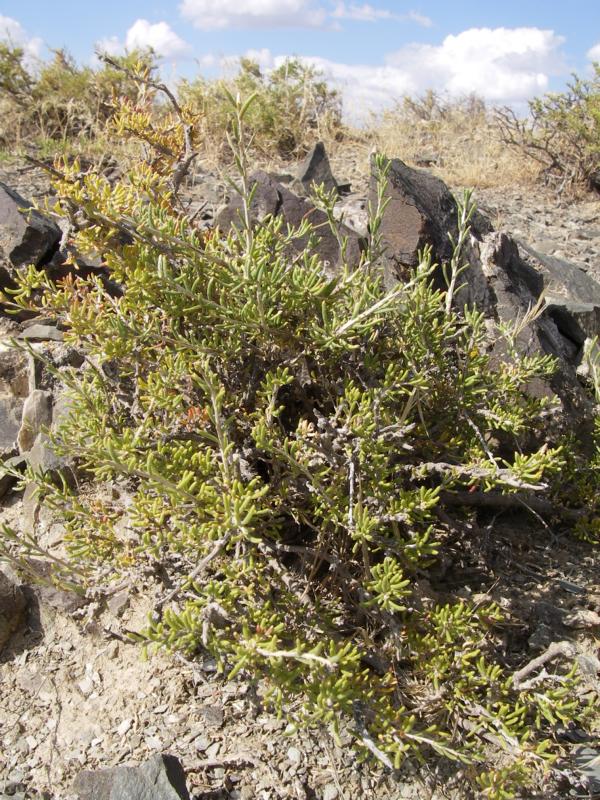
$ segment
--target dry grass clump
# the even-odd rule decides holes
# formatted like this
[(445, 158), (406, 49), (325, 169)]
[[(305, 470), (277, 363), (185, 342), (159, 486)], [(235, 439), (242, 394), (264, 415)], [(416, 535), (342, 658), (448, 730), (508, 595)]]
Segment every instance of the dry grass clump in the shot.
[(400, 158), (410, 165), (426, 167), (452, 185), (483, 188), (513, 184), (531, 184), (538, 178), (540, 166), (525, 153), (517, 153), (502, 140), (501, 132), (492, 112), (479, 97), (470, 96), (457, 100), (445, 100), (431, 90), (423, 96), (415, 99), (406, 97), (393, 108), (374, 118), (368, 128), (368, 135), (375, 147), (391, 158)]

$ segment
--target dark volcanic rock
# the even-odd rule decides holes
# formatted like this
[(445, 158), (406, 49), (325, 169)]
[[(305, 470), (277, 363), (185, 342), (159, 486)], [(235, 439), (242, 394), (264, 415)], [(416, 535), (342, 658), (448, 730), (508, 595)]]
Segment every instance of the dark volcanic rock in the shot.
[[(440, 264), (449, 261), (452, 255), (452, 246), (448, 234), (457, 235), (457, 205), (445, 182), (425, 171), (411, 168), (398, 159), (392, 159), (390, 165), (386, 195), (388, 202), (384, 214), (380, 233), (385, 250), (386, 269), (390, 277), (400, 277), (406, 274), (408, 268), (416, 266), (419, 252), (427, 245), (433, 247), (433, 260)], [(491, 224), (484, 218), (478, 215), (472, 225), (482, 234), (491, 231)], [(375, 207), (377, 195), (377, 183), (375, 174), (372, 170), (370, 190), (370, 201)]]
[(541, 274), (546, 288), (546, 297), (548, 301), (559, 304), (564, 300), (571, 302), (582, 303), (600, 307), (600, 284), (578, 266), (564, 259), (541, 253), (520, 241), (520, 251), (522, 260)]
[(78, 774), (74, 784), (74, 790), (80, 800), (189, 800), (184, 771), (178, 759), (172, 755), (159, 754), (138, 767), (127, 767), (123, 766), (97, 771), (86, 770)]
[[(461, 289), (454, 294), (455, 306), (474, 305), (485, 314), (490, 334), (490, 348), (496, 358), (510, 357), (494, 324), (508, 325), (522, 319), (544, 292), (552, 306), (517, 335), (516, 347), (522, 355), (550, 354), (558, 359), (558, 367), (552, 379), (532, 382), (527, 391), (536, 396), (557, 396), (561, 401), (564, 423), (578, 429), (584, 436), (592, 417), (592, 405), (577, 377), (577, 368), (581, 361), (584, 342), (600, 332), (596, 304), (600, 305), (600, 286), (576, 266), (527, 250), (523, 258), (514, 239), (504, 233), (493, 232), (489, 219), (475, 213), (471, 225), (471, 235), (462, 255), (468, 266), (460, 277)], [(457, 237), (457, 204), (444, 183), (426, 172), (408, 167), (400, 161), (393, 160), (389, 170), (387, 195), (389, 199), (381, 229), (387, 280), (402, 279), (418, 261), (418, 253), (427, 245), (432, 247), (434, 260), (439, 264), (450, 261), (453, 247), (449, 235)], [(372, 176), (371, 201), (375, 200), (376, 184)], [(435, 279), (442, 281), (439, 272)]]
[[(306, 219), (312, 222), (316, 228), (316, 245), (315, 250), (332, 271), (340, 265), (341, 255), (338, 239), (330, 229), (325, 213), (312, 205), (308, 200), (299, 197), (277, 182), (264, 171), (258, 171), (251, 176), (250, 184), (256, 186), (250, 210), (253, 223), (264, 220), (268, 216), (282, 216), (289, 225), (297, 227)], [(217, 219), (217, 224), (224, 232), (232, 226), (241, 227), (241, 213), (242, 205), (241, 198), (236, 195), (220, 213)], [(342, 225), (340, 231), (340, 235), (347, 238), (346, 259), (352, 265), (358, 264), (362, 248), (362, 242), (357, 233)], [(308, 245), (308, 235), (294, 240), (292, 247), (295, 253), (302, 253)]]
[(338, 191), (338, 185), (332, 173), (328, 157), (323, 142), (318, 141), (314, 146), (299, 169), (298, 179), (307, 193), (310, 193), (312, 184), (324, 184), (326, 191), (334, 190)]
[(16, 475), (8, 472), (4, 472), (2, 467), (19, 472), (23, 472), (27, 464), (27, 459), (20, 455), (15, 455), (6, 459), (0, 467), (0, 499), (4, 498), (17, 482), (18, 478)]
[(59, 243), (61, 236), (60, 228), (51, 220), (32, 207), (31, 203), (4, 184), (0, 182), (0, 255), (4, 260), (8, 269), (32, 263), (38, 265), (48, 258)]
[[(493, 330), (493, 323), (511, 324), (524, 317), (530, 307), (535, 305), (544, 289), (544, 276), (521, 259), (517, 243), (504, 233), (495, 232), (484, 235), (481, 240), (473, 238), (467, 255), (469, 264), (462, 276), (464, 284), (456, 299), (458, 305), (473, 304), (483, 311), (492, 327), (491, 335), (492, 349), (500, 359), (505, 357), (503, 341)], [(569, 326), (575, 330), (578, 324), (565, 307), (561, 311), (564, 317), (562, 325), (557, 325), (556, 310), (548, 309), (517, 335), (516, 346), (521, 355), (550, 354), (558, 359), (556, 373), (547, 381), (539, 380), (527, 388), (535, 396), (556, 396), (561, 400), (565, 423), (584, 432), (591, 423), (593, 408), (577, 377), (576, 369), (581, 359), (581, 335), (579, 344), (573, 336), (566, 335)]]

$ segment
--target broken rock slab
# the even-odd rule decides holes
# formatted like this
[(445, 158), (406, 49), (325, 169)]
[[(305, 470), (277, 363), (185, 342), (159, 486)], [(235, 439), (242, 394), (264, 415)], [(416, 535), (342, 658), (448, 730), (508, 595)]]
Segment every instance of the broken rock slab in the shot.
[(36, 389), (27, 397), (23, 407), (21, 425), (17, 437), (17, 441), (19, 448), (19, 452), (23, 453), (31, 450), (38, 436), (44, 427), (50, 425), (52, 418), (52, 395), (47, 391)]
[(58, 245), (61, 237), (61, 230), (52, 220), (33, 208), (31, 203), (5, 184), (0, 182), (0, 258), (10, 273), (12, 267), (18, 267), (32, 263), (38, 265), (49, 258)]
[(23, 399), (8, 394), (0, 396), (0, 450), (3, 451), (12, 447), (16, 440), (20, 429), (23, 411)]
[[(471, 220), (469, 240), (462, 256), (469, 266), (461, 275), (461, 289), (455, 292), (455, 307), (474, 306), (484, 313), (489, 333), (490, 348), (494, 359), (504, 359), (510, 355), (498, 334), (497, 325), (509, 325), (522, 319), (553, 281), (556, 288), (560, 272), (559, 265), (551, 263), (546, 267), (523, 258), (516, 241), (506, 234), (494, 231), (488, 219), (476, 213)], [(431, 246), (434, 261), (439, 264), (450, 261), (453, 246), (449, 234), (456, 239), (458, 226), (457, 204), (444, 182), (426, 172), (409, 167), (398, 159), (390, 162), (386, 194), (389, 202), (384, 212), (381, 230), (386, 280), (389, 284), (406, 278), (419, 259), (419, 252), (426, 246)], [(578, 321), (566, 305), (573, 300), (600, 295), (600, 287), (589, 285), (592, 279), (584, 273), (573, 269), (562, 281), (563, 293), (554, 297), (553, 302), (562, 304), (559, 311), (547, 311), (518, 334), (517, 349), (524, 356), (547, 354), (557, 357), (558, 367), (552, 378), (533, 380), (526, 389), (535, 397), (559, 397), (562, 415), (556, 420), (585, 437), (590, 428), (593, 408), (577, 376), (577, 368), (581, 360), (583, 341), (594, 332), (594, 314)], [(375, 203), (376, 179), (372, 174), (371, 203)], [(440, 271), (434, 276), (441, 289), (446, 287)], [(586, 331), (580, 330), (585, 321)]]
[(21, 340), (38, 341), (53, 341), (62, 342), (64, 338), (63, 332), (53, 325), (49, 325), (36, 323), (28, 326), (18, 334), (17, 338)]
[[(432, 248), (434, 261), (439, 264), (448, 262), (453, 254), (449, 233), (456, 238), (457, 230), (457, 202), (444, 182), (426, 171), (410, 167), (399, 159), (391, 159), (389, 167), (385, 196), (387, 203), (383, 216), (380, 232), (382, 244), (385, 249), (384, 258), (388, 278), (403, 278), (408, 270), (419, 264), (419, 254), (426, 245)], [(491, 222), (477, 213), (472, 220), (472, 229), (480, 235), (492, 231)], [(369, 195), (372, 206), (376, 208), (377, 194), (377, 180), (373, 159), (372, 164)]]
[(298, 180), (307, 195), (311, 193), (313, 184), (319, 185), (323, 184), (327, 192), (335, 191), (338, 192), (339, 188), (332, 172), (328, 156), (323, 142), (319, 141), (313, 147), (300, 167), (298, 173)]
[[(468, 253), (468, 267), (462, 274), (463, 288), (457, 295), (457, 303), (459, 307), (465, 304), (474, 305), (484, 312), (489, 327), (493, 355), (503, 360), (507, 355), (502, 341), (494, 331), (495, 323), (510, 325), (521, 319), (536, 304), (544, 290), (544, 276), (522, 260), (516, 242), (505, 233), (493, 232), (483, 236), (481, 240), (473, 238)], [(541, 379), (531, 382), (527, 389), (531, 395), (539, 397), (555, 397), (560, 400), (562, 425), (579, 432), (581, 436), (586, 437), (592, 423), (593, 405), (579, 381), (576, 370), (581, 358), (581, 348), (577, 341), (564, 333), (567, 323), (559, 327), (553, 314), (548, 309), (518, 334), (516, 342), (517, 351), (523, 356), (550, 355), (557, 359), (556, 371), (548, 380)], [(568, 316), (570, 326), (576, 326), (577, 322)], [(565, 307), (562, 311), (567, 318), (568, 312)]]
[(80, 773), (75, 780), (73, 788), (79, 800), (190, 800), (186, 785), (184, 769), (178, 759), (171, 755), (162, 754), (156, 755), (138, 767), (121, 766), (97, 771), (86, 770)]
[(4, 342), (0, 342), (0, 451), (10, 449), (15, 442), (21, 425), (22, 412), (24, 401), (28, 394), (28, 363), (26, 355), (16, 350), (9, 348)]
[[(330, 272), (334, 272), (341, 264), (341, 250), (338, 238), (330, 229), (326, 214), (307, 200), (298, 196), (276, 181), (264, 171), (258, 171), (250, 177), (250, 186), (256, 186), (250, 209), (252, 223), (262, 222), (268, 216), (282, 216), (289, 225), (296, 227), (307, 219), (315, 226), (316, 245), (314, 249)], [(227, 231), (233, 226), (240, 228), (242, 224), (241, 220), (242, 200), (237, 194), (217, 216), (217, 225), (221, 230)], [(356, 232), (341, 224), (339, 236), (347, 240), (346, 251), (346, 261), (353, 266), (358, 265), (363, 247), (363, 240)], [(292, 247), (294, 254), (303, 253), (307, 248), (309, 235), (293, 240)]]

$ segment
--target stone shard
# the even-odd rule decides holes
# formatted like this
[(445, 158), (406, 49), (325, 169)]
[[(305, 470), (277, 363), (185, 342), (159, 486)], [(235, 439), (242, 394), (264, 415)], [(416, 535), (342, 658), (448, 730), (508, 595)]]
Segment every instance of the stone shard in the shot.
[(157, 754), (138, 767), (121, 766), (97, 771), (86, 770), (79, 773), (74, 783), (74, 790), (80, 800), (189, 800), (189, 794), (186, 787), (185, 775), (182, 765), (176, 757), (165, 754)]
[(43, 428), (50, 425), (52, 418), (52, 395), (47, 391), (35, 389), (27, 398), (24, 404), (23, 408), (21, 424), (17, 438), (20, 454), (31, 450), (38, 436), (41, 432)]
[(25, 597), (21, 589), (17, 586), (0, 570), (0, 652), (7, 643), (10, 638), (18, 629), (24, 623), (27, 605)]
[(529, 265), (542, 276), (546, 291), (546, 297), (549, 302), (559, 304), (564, 300), (600, 307), (600, 284), (578, 266), (564, 259), (541, 253), (519, 240), (519, 248), (522, 261)]
[[(313, 223), (316, 229), (315, 235), (316, 241), (315, 251), (332, 273), (341, 265), (341, 251), (338, 239), (330, 229), (326, 214), (307, 200), (296, 195), (276, 181), (264, 171), (258, 171), (250, 177), (250, 185), (255, 188), (250, 210), (251, 220), (254, 223), (264, 220), (267, 216), (282, 216), (289, 225), (296, 227), (307, 219)], [(242, 224), (241, 219), (242, 202), (240, 197), (236, 195), (218, 215), (217, 224), (221, 230), (226, 231), (233, 226), (240, 228)], [(359, 263), (364, 242), (359, 235), (343, 224), (340, 229), (340, 236), (347, 239), (346, 252), (346, 261), (353, 266)], [(308, 235), (294, 240), (291, 246), (294, 255), (302, 253), (308, 245)]]
[[(388, 201), (383, 217), (380, 233), (385, 251), (384, 255), (386, 270), (389, 279), (404, 277), (409, 269), (417, 265), (420, 251), (426, 246), (432, 246), (434, 261), (439, 264), (449, 261), (453, 252), (449, 234), (457, 236), (457, 203), (448, 188), (442, 180), (423, 170), (411, 168), (399, 159), (393, 159), (390, 163), (387, 188), (385, 196)], [(492, 230), (491, 225), (482, 215), (476, 215), (473, 225), (481, 234)], [(372, 163), (370, 190), (370, 202), (375, 208), (377, 196), (377, 181)]]
[(38, 266), (49, 257), (60, 241), (61, 235), (60, 228), (51, 220), (38, 211), (32, 208), (32, 204), (5, 184), (0, 182), (0, 258), (10, 273), (14, 267), (18, 267), (32, 263)]
[(23, 399), (9, 395), (0, 395), (0, 452), (12, 447), (16, 440), (21, 427), (21, 423), (23, 410)]
[(25, 328), (17, 337), (18, 339), (22, 340), (53, 341), (62, 342), (64, 338), (63, 332), (53, 325), (40, 324), (36, 323)]
[(21, 424), (22, 413), (24, 401), (29, 393), (28, 368), (28, 360), (25, 354), (14, 349), (8, 349), (4, 343), (0, 343), (0, 451), (11, 449), (16, 441)]
[[(456, 297), (457, 306), (474, 305), (483, 311), (491, 327), (495, 322), (510, 324), (523, 317), (531, 307), (535, 305), (544, 289), (544, 276), (521, 259), (517, 243), (505, 233), (493, 232), (483, 236), (481, 240), (473, 237), (467, 252), (468, 267), (462, 275), (463, 287)], [(515, 344), (522, 355), (548, 354), (557, 358), (557, 370), (548, 381), (539, 379), (528, 386), (528, 391), (535, 396), (555, 396), (560, 399), (564, 416), (564, 422), (583, 433), (591, 423), (593, 408), (577, 377), (576, 369), (581, 359), (581, 345), (571, 337), (565, 335), (566, 322), (561, 326), (557, 325), (554, 312), (550, 308), (519, 333)], [(505, 358), (502, 341), (492, 332), (492, 352), (499, 358)], [(577, 324), (565, 308), (561, 310), (574, 328)]]
[(313, 184), (323, 184), (328, 192), (333, 190), (338, 191), (338, 185), (333, 175), (330, 165), (328, 156), (323, 142), (319, 141), (313, 147), (300, 167), (298, 174), (298, 180), (307, 194), (311, 192)]

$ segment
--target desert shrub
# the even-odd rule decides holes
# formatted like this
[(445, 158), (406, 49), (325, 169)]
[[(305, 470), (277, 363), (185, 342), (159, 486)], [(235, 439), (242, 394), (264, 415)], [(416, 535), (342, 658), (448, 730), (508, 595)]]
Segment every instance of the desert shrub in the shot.
[(4, 90), (6, 106), (2, 135), (4, 146), (24, 143), (43, 147), (51, 152), (54, 144), (58, 151), (67, 144), (76, 144), (103, 136), (107, 124), (113, 117), (117, 97), (123, 102), (133, 102), (137, 99), (139, 84), (130, 78), (133, 71), (151, 76), (155, 68), (155, 58), (151, 52), (132, 52), (95, 68), (78, 66), (65, 50), (57, 50), (49, 63), (40, 62), (35, 70), (24, 63), (23, 49), (0, 43), (0, 88)]
[[(500, 653), (502, 614), (497, 606), (459, 601), (435, 605), (419, 595), (418, 581), (461, 530), (462, 512), (445, 500), (456, 491), (547, 493), (565, 458), (560, 447), (525, 445), (546, 427), (546, 402), (526, 395), (526, 382), (553, 371), (549, 356), (517, 356), (492, 368), (483, 316), (473, 309), (454, 309), (449, 292), (435, 289), (430, 253), (426, 252), (407, 283), (385, 289), (376, 238), (385, 196), (386, 161), (378, 156), (379, 202), (372, 211), (372, 241), (359, 266), (346, 264), (329, 276), (311, 246), (298, 254), (291, 245), (312, 230), (308, 220), (297, 230), (269, 217), (255, 226), (246, 224), (250, 199), (242, 123), (252, 107), (230, 99), (235, 109), (229, 138), (235, 149), (244, 208), (239, 229), (200, 233), (175, 204), (167, 176), (143, 164), (117, 184), (65, 164), (55, 187), (64, 209), (79, 208), (78, 249), (104, 253), (113, 280), (108, 286), (98, 277), (52, 283), (41, 270), (23, 270), (15, 301), (19, 307), (40, 307), (65, 321), (67, 340), (85, 352), (85, 367), (57, 372), (72, 399), (69, 413), (52, 436), (55, 452), (76, 463), (78, 488), (52, 474), (28, 471), (44, 502), (62, 515), (66, 550), (53, 560), (56, 581), (76, 582), (99, 598), (124, 574), (161, 571), (166, 581), (142, 642), (183, 651), (192, 658), (208, 651), (231, 678), (240, 672), (260, 680), (265, 701), (285, 713), (292, 727), (308, 724), (350, 729), (361, 752), (395, 768), (408, 756), (424, 759), (434, 753), (459, 762), (488, 798), (509, 797), (548, 765), (556, 726), (580, 717), (574, 670), (546, 665), (552, 675), (518, 683)], [(472, 209), (468, 196), (460, 211), (461, 236), (446, 274), (449, 287), (458, 285), (460, 253)], [(26, 552), (31, 543), (6, 530), (5, 551)], [(130, 497), (126, 505), (96, 490), (108, 480)], [(318, 193), (332, 220), (331, 197)]]
[(238, 74), (234, 78), (211, 81), (199, 77), (191, 82), (183, 81), (179, 87), (179, 95), (182, 101), (191, 105), (202, 119), (202, 137), (206, 145), (229, 160), (232, 156), (225, 137), (229, 116), (228, 95), (257, 96), (258, 100), (248, 112), (245, 129), (247, 136), (246, 146), (259, 155), (265, 157), (291, 158), (304, 154), (317, 139), (330, 139), (341, 131), (341, 103), (337, 93), (328, 86), (315, 69), (296, 59), (288, 59), (280, 66), (268, 72), (261, 71), (258, 64), (242, 57)]
[(431, 90), (418, 97), (406, 96), (394, 106), (373, 118), (368, 127), (368, 134), (378, 149), (390, 158), (398, 157), (410, 164), (427, 167), (453, 185), (484, 187), (532, 181), (539, 171), (535, 162), (525, 156), (518, 157), (503, 143), (493, 112), (480, 97), (472, 95), (455, 99), (445, 98)]
[(523, 153), (540, 164), (545, 180), (560, 188), (600, 186), (600, 64), (593, 64), (594, 75), (588, 80), (574, 75), (567, 91), (560, 93), (549, 93), (530, 102), (530, 116), (522, 120), (510, 109), (499, 110), (496, 115), (502, 134), (503, 141), (513, 149)]

